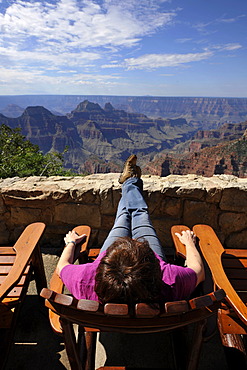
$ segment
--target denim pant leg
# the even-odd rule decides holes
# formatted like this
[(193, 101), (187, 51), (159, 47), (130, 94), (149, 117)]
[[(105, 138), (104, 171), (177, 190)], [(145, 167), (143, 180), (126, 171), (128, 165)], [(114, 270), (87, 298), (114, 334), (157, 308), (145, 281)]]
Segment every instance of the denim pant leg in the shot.
[(132, 179), (132, 183), (127, 184), (128, 186), (128, 204), (129, 210), (131, 214), (131, 234), (133, 239), (142, 238), (147, 240), (152, 250), (157, 254), (166, 262), (166, 257), (164, 251), (158, 238), (149, 216), (148, 207), (143, 197), (142, 191), (143, 185), (142, 180), (136, 178), (134, 182)]
[(117, 238), (128, 236), (134, 238), (144, 238), (148, 241), (150, 246), (162, 259), (166, 260), (164, 252), (154, 229), (151, 223), (146, 202), (145, 201), (142, 194), (143, 183), (141, 179), (135, 178), (128, 178), (122, 186), (122, 197), (119, 203), (116, 219), (113, 227), (103, 245), (100, 252), (105, 251)]
[(119, 238), (122, 237), (131, 237), (131, 216), (125, 206), (124, 198), (122, 197), (120, 200), (114, 224), (105, 241), (102, 247), (101, 248), (100, 253), (101, 253), (107, 249), (111, 244)]

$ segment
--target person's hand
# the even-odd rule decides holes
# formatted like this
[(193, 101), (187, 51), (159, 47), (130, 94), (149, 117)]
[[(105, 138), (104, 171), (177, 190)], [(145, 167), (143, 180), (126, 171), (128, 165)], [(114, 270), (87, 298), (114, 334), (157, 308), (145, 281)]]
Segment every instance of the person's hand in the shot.
[(186, 246), (192, 243), (195, 245), (196, 239), (196, 235), (190, 230), (185, 230), (187, 231), (182, 231), (182, 233), (181, 234), (177, 233), (174, 234), (177, 236), (181, 243), (185, 245)]
[(69, 231), (64, 238), (65, 244), (70, 243), (68, 242), (72, 242), (76, 244), (80, 243), (86, 236), (86, 234), (79, 235), (73, 230), (74, 231)]

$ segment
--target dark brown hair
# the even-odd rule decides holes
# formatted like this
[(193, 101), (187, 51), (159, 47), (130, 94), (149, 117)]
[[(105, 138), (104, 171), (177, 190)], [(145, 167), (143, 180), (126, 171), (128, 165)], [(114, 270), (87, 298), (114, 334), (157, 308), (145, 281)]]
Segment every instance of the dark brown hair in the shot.
[(159, 262), (149, 244), (146, 240), (138, 240), (127, 238), (120, 238), (107, 249), (106, 254), (102, 259), (96, 271), (95, 284), (95, 291), (102, 303), (112, 302), (119, 303), (132, 303), (143, 302), (150, 303), (159, 301), (161, 289), (161, 272)]

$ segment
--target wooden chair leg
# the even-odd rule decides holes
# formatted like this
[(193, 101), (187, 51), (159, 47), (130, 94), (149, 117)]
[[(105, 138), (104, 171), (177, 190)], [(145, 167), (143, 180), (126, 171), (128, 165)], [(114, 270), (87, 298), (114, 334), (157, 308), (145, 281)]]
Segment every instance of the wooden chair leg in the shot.
[(228, 366), (229, 369), (235, 369), (236, 367), (236, 363), (238, 363), (242, 366), (238, 368), (244, 369), (247, 369), (247, 356), (246, 351), (245, 344), (241, 335), (237, 334), (224, 334), (220, 317), (220, 313), (219, 312), (218, 319), (218, 327), (226, 359)]
[(96, 347), (97, 333), (96, 331), (90, 332), (89, 331), (85, 333), (86, 347), (87, 354), (86, 359), (85, 366), (85, 370), (94, 370), (95, 368), (95, 363)]
[(207, 320), (203, 320), (196, 323), (195, 326), (193, 335), (192, 340), (191, 350), (188, 359), (187, 370), (194, 370), (198, 369), (198, 366), (201, 349), (203, 341), (203, 334), (206, 324)]
[(236, 364), (238, 364), (238, 368), (241, 369), (247, 369), (247, 361), (246, 350), (241, 335), (235, 334), (224, 334), (220, 333), (226, 359), (228, 366), (229, 369), (236, 369)]
[(64, 339), (66, 351), (69, 361), (71, 368), (71, 370), (83, 370), (83, 367), (79, 352), (78, 346), (75, 335), (72, 323), (65, 319), (61, 319), (61, 324), (63, 331), (64, 335)]
[(47, 287), (47, 282), (45, 274), (44, 265), (41, 253), (39, 247), (35, 248), (32, 258), (32, 265), (34, 273), (34, 276), (36, 284), (37, 291), (38, 295), (39, 295), (42, 289), (46, 287)]
[(172, 343), (173, 347), (172, 348), (173, 356), (174, 368), (177, 369), (182, 370), (186, 370), (187, 366), (186, 367), (187, 362), (188, 350), (189, 350), (188, 345), (188, 328), (187, 326), (175, 330), (170, 333), (172, 337)]

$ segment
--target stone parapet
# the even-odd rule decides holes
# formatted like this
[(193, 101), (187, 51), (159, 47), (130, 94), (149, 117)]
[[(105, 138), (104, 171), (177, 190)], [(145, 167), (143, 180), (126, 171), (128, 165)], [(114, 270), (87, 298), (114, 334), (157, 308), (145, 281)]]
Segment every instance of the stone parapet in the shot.
[[(32, 222), (43, 221), (47, 226), (42, 241), (43, 247), (62, 247), (64, 234), (75, 226), (81, 224), (91, 225), (92, 231), (91, 245), (101, 246), (113, 224), (118, 202), (121, 195), (121, 187), (118, 183), (119, 174), (110, 174), (95, 174), (84, 177), (42, 177), (12, 178), (0, 180), (0, 244), (11, 244), (20, 234), (26, 225)], [(168, 253), (172, 253), (172, 241), (170, 235), (170, 227), (175, 224), (184, 224), (190, 227), (196, 224), (203, 223), (212, 226), (226, 248), (247, 248), (247, 179), (241, 179), (233, 176), (219, 175), (208, 178), (194, 175), (171, 175), (166, 177), (152, 176), (143, 176), (144, 186), (144, 196), (150, 209), (150, 213), (153, 224), (162, 243)]]

